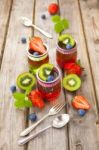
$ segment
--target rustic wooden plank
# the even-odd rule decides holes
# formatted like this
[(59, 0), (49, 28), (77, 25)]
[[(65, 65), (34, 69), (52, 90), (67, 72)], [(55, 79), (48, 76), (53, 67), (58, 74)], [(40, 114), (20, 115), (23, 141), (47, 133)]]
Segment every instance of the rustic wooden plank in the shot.
[(11, 0), (7, 1), (9, 0), (0, 0), (0, 64), (1, 64), (3, 52), (4, 45), (5, 39), (6, 34), (7, 30), (8, 23), (10, 14), (11, 4), (12, 1)]
[[(48, 14), (47, 9), (50, 3), (53, 2), (58, 2), (55, 0), (45, 0), (47, 1), (41, 0), (36, 0), (35, 13), (35, 24), (37, 25), (46, 31), (52, 34), (53, 35), (53, 39), (51, 40), (47, 38), (38, 32), (36, 30), (34, 33), (35, 37), (36, 35), (42, 37), (43, 40), (47, 43), (49, 48), (50, 62), (55, 64), (56, 63), (55, 60), (56, 42), (57, 42), (56, 34), (53, 30), (53, 23), (51, 21), (51, 16)], [(67, 150), (68, 148), (68, 139), (67, 130), (68, 129), (64, 128), (60, 130), (52, 129), (50, 129), (42, 134), (42, 135), (36, 138), (30, 142), (28, 146), (28, 150), (32, 150), (33, 148), (37, 150), (52, 150), (50, 149), (57, 150)], [(45, 127), (45, 126), (49, 125), (54, 117), (55, 116), (48, 118), (35, 129), (32, 133), (32, 134), (36, 132), (40, 129)], [(47, 103), (45, 109), (41, 111), (41, 110), (37, 112), (38, 117), (39, 119), (47, 113), (50, 108), (51, 108), (53, 104), (51, 103)], [(62, 92), (60, 97), (59, 97), (57, 101), (65, 101), (64, 95), (63, 92)], [(46, 20), (42, 20), (41, 17), (42, 14), (46, 14), (47, 17)], [(65, 109), (61, 111), (61, 113), (65, 113), (66, 111)], [(33, 109), (29, 112), (33, 112), (35, 110)]]
[[(93, 87), (91, 74), (89, 60), (88, 60), (86, 43), (85, 40), (83, 30), (80, 13), (79, 8), (78, 1), (72, 0), (71, 1), (65, 0), (62, 1), (60, 0), (60, 14), (64, 17), (68, 18), (70, 21), (70, 25), (71, 23), (70, 29), (66, 32), (72, 33), (74, 36), (77, 42), (78, 50), (78, 58), (82, 59), (81, 60), (81, 62), (85, 69), (85, 72), (86, 76), (83, 82), (82, 81), (82, 86), (80, 90), (78, 92), (71, 95), (69, 92), (66, 92), (66, 98), (69, 102), (70, 104), (68, 107), (68, 112), (71, 116), (72, 117), (71, 122), (70, 122), (68, 127), (69, 137), (69, 146), (70, 150), (80, 149), (89, 150), (98, 150), (99, 147), (97, 131), (96, 122), (98, 116), (97, 113), (95, 96), (94, 89)], [(77, 113), (71, 106), (71, 101), (75, 94), (79, 94), (84, 96), (88, 98), (90, 103), (92, 107), (86, 115), (82, 118), (79, 117)], [(85, 8), (84, 7), (83, 12), (85, 12)], [(90, 25), (86, 27), (88, 29)], [(88, 19), (89, 18), (85, 19), (88, 20)], [(91, 12), (90, 15), (92, 14)], [(92, 60), (93, 62), (93, 59)], [(97, 83), (97, 80), (96, 81)]]
[(27, 118), (26, 112), (28, 111), (24, 110), (16, 110), (13, 105), (13, 102), (12, 95), (9, 90), (10, 86), (14, 84), (15, 84), (16, 77), (22, 72), (26, 71), (27, 69), (27, 63), (26, 56), (25, 58), (27, 44), (22, 44), (21, 41), (22, 36), (25, 36), (27, 39), (27, 41), (30, 35), (31, 37), (31, 29), (28, 28), (28, 29), (23, 26), (20, 22), (20, 16), (25, 16), (30, 18), (31, 20), (33, 16), (34, 5), (34, 1), (32, 0), (25, 1), (23, 0), (14, 0), (13, 3), (11, 15), (10, 19), (8, 32), (5, 46), (4, 55), (1, 68), (0, 77), (0, 90), (1, 88), (0, 97), (0, 149), (7, 150), (23, 150), (25, 149), (24, 145), (23, 147), (19, 147), (17, 143), (17, 141), (19, 137), (20, 132), (25, 128), (26, 124), (26, 116)]
[(96, 91), (98, 105), (99, 107), (99, 73), (98, 69), (99, 61), (99, 54), (98, 56), (99, 52), (99, 1), (95, 0), (90, 0), (92, 1), (86, 0), (88, 1), (81, 1), (83, 0), (79, 1), (79, 2), (81, 9), (81, 13), (84, 26), (84, 30), (87, 42), (88, 53), (90, 60), (90, 62), (92, 70), (93, 77)]

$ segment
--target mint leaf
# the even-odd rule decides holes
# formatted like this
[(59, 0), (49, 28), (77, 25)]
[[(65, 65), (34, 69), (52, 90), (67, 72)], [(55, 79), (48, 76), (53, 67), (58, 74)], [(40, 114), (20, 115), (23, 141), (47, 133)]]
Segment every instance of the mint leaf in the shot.
[(52, 17), (52, 21), (55, 23), (59, 22), (61, 19), (59, 15), (55, 15), (53, 16)]
[(68, 20), (64, 19), (62, 19), (61, 22), (62, 24), (64, 29), (68, 29), (69, 28), (69, 24)]
[(24, 100), (15, 100), (14, 104), (16, 108), (23, 108), (24, 106)]
[(62, 22), (59, 22), (55, 24), (54, 29), (57, 33), (58, 33), (62, 32), (64, 28), (62, 24)]
[(54, 29), (56, 33), (60, 33), (64, 30), (69, 28), (69, 21), (66, 19), (59, 17), (61, 16), (56, 15), (52, 17), (52, 21), (54, 22)]
[[(32, 103), (25, 94), (17, 92), (16, 92), (12, 94), (14, 95), (13, 96), (15, 100), (14, 104), (16, 108), (30, 107), (32, 106)], [(29, 88), (29, 90), (28, 93), (30, 90)]]
[(25, 98), (25, 94), (24, 93), (14, 92), (13, 95), (14, 98), (18, 100), (26, 99)]
[(28, 98), (28, 96), (26, 100), (26, 97), (24, 103), (25, 103), (25, 107), (32, 107), (32, 103)]

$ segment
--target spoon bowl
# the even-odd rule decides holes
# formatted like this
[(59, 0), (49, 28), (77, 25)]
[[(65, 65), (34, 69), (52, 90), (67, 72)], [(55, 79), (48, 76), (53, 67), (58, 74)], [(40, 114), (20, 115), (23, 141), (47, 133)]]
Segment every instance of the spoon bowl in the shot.
[(52, 126), (55, 128), (61, 128), (66, 125), (69, 121), (70, 120), (70, 116), (67, 114), (62, 114), (58, 116), (53, 120)]

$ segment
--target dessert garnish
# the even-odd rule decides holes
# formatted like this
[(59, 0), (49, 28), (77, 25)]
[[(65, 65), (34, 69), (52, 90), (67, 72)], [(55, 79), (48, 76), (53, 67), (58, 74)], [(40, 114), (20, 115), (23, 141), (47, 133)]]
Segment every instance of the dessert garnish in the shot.
[(30, 92), (29, 96), (28, 96), (31, 101), (34, 107), (35, 106), (39, 108), (43, 108), (45, 105), (45, 104), (41, 95), (39, 91), (38, 90), (34, 90)]
[(69, 28), (69, 21), (66, 19), (62, 18), (58, 15), (54, 15), (56, 16), (52, 16), (52, 20), (54, 24), (54, 29), (56, 33), (60, 33), (64, 30)]
[(27, 72), (20, 74), (17, 78), (17, 86), (21, 89), (27, 91), (25, 90), (31, 89), (35, 86), (36, 82), (36, 80), (34, 76), (35, 75), (30, 74), (32, 73)]
[(35, 51), (33, 52), (38, 52), (42, 54), (46, 52), (46, 49), (41, 38), (39, 37), (33, 37), (30, 41), (29, 46), (30, 50)]
[(25, 37), (22, 37), (21, 40), (21, 41), (24, 45), (27, 41)]
[[(42, 79), (44, 81), (48, 81), (50, 79), (48, 79), (51, 73), (53, 68), (54, 68), (54, 65), (52, 64), (44, 64), (40, 67), (39, 71), (39, 75), (40, 79)], [(52, 77), (51, 76), (51, 78), (52, 78)]]
[(32, 113), (28, 115), (28, 119), (32, 121), (33, 122), (35, 122), (37, 120), (37, 116), (36, 113)]
[(80, 60), (76, 61), (78, 62), (69, 62), (64, 65), (64, 68), (66, 72), (66, 74), (78, 74), (76, 75), (81, 76), (84, 69), (81, 65)]
[(85, 97), (81, 96), (77, 95), (79, 96), (75, 96), (72, 102), (72, 106), (76, 109), (82, 109), (86, 110), (90, 109), (90, 105), (88, 101)]
[(62, 45), (65, 49), (69, 50), (67, 49), (72, 49), (75, 45), (75, 41), (73, 37), (69, 34), (64, 34), (60, 35), (58, 39), (59, 41), (59, 45)]
[(79, 109), (78, 112), (79, 116), (83, 117), (86, 113), (86, 110), (82, 109)]
[(54, 3), (51, 3), (48, 8), (48, 12), (52, 15), (54, 15), (58, 13), (59, 8), (58, 4)]
[(71, 91), (75, 91), (79, 89), (81, 85), (81, 79), (79, 78), (80, 77), (75, 74), (68, 74), (70, 75), (66, 75), (63, 79), (62, 84), (63, 82), (63, 87), (67, 90), (73, 92)]

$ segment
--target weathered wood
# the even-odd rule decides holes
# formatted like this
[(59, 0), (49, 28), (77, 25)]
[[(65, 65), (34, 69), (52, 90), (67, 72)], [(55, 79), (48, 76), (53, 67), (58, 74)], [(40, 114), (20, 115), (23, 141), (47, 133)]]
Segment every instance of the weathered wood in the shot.
[[(61, 16), (68, 18), (70, 21), (70, 29), (66, 32), (69, 32), (73, 34), (75, 39), (76, 39), (78, 48), (78, 58), (82, 59), (81, 60), (81, 62), (85, 69), (84, 74), (87, 74), (83, 82), (82, 80), (82, 86), (78, 92), (72, 95), (68, 92), (66, 92), (66, 98), (69, 102), (70, 104), (68, 107), (68, 112), (71, 116), (72, 117), (71, 122), (70, 122), (68, 127), (69, 137), (69, 146), (70, 150), (78, 149), (91, 150), (98, 150), (99, 146), (98, 144), (97, 129), (96, 125), (97, 115), (96, 103), (94, 90), (93, 87), (91, 74), (89, 60), (88, 61), (86, 42), (84, 36), (84, 34), (81, 19), (79, 8), (78, 1), (72, 0), (71, 1), (65, 0), (62, 1), (60, 0), (60, 12)], [(79, 95), (79, 94), (84, 96), (87, 97), (92, 107), (83, 118), (80, 118), (77, 113), (77, 111), (72, 108), (71, 105), (71, 101), (75, 94)], [(85, 10), (83, 7), (83, 12), (85, 12)], [(90, 25), (86, 27), (88, 29)], [(90, 14), (92, 14), (91, 12)], [(87, 19), (88, 21), (88, 18)], [(96, 81), (97, 83), (97, 80)]]
[(86, 39), (87, 44), (88, 52), (89, 57), (92, 71), (94, 81), (96, 92), (98, 105), (99, 107), (99, 73), (98, 69), (99, 63), (99, 54), (98, 56), (99, 52), (99, 1), (97, 0), (92, 0), (82, 1), (83, 0), (79, 1), (79, 2), (81, 9), (81, 13), (84, 26), (84, 28)]
[[(58, 2), (55, 0), (45, 0), (47, 1), (41, 0), (36, 0), (35, 13), (35, 21), (34, 21), (36, 25), (37, 25), (46, 31), (52, 34), (53, 35), (53, 39), (51, 40), (47, 38), (35, 30), (34, 35), (42, 37), (43, 40), (47, 43), (49, 48), (50, 62), (55, 64), (55, 53), (56, 49), (57, 35), (53, 30), (53, 23), (51, 21), (51, 16), (48, 14), (47, 9), (50, 3), (53, 2)], [(33, 147), (37, 150), (60, 150), (60, 149), (64, 150), (68, 150), (68, 139), (67, 130), (68, 129), (64, 128), (60, 130), (52, 129), (48, 129), (50, 130), (46, 131), (41, 135), (30, 142), (28, 146), (28, 150), (32, 150), (33, 148)], [(40, 129), (45, 127), (45, 126), (49, 125), (55, 116), (48, 118), (35, 129), (32, 133), (32, 134), (36, 132)], [(45, 109), (43, 110), (38, 112), (37, 114), (39, 119), (47, 113), (50, 108), (51, 108), (53, 104), (51, 103), (47, 103)], [(63, 92), (62, 92), (60, 97), (59, 97), (57, 101), (63, 101), (65, 100)], [(46, 20), (42, 20), (41, 17), (42, 14), (45, 14), (47, 18)], [(63, 113), (61, 112), (65, 113), (66, 111), (65, 109), (60, 112)], [(33, 110), (30, 111), (33, 112)]]
[(27, 63), (26, 56), (25, 58), (26, 52), (27, 44), (22, 44), (21, 42), (21, 38), (24, 36), (28, 39), (31, 34), (31, 29), (27, 28), (26, 28), (21, 24), (20, 19), (21, 16), (25, 16), (30, 18), (31, 20), (32, 18), (34, 7), (33, 8), (34, 2), (35, 1), (31, 0), (26, 1), (22, 0), (14, 0), (13, 3), (11, 14), (8, 31), (5, 47), (3, 59), (1, 68), (0, 77), (0, 103), (0, 149), (7, 150), (23, 150), (25, 149), (24, 145), (23, 147), (19, 147), (17, 143), (17, 141), (19, 137), (20, 132), (25, 128), (26, 124), (26, 120), (27, 116), (26, 114), (26, 110), (16, 110), (13, 105), (12, 93), (11, 95), (10, 90), (11, 89), (9, 89), (11, 85), (15, 84), (16, 77), (22, 72), (26, 71), (27, 70), (27, 66), (26, 61)]
[(13, 1), (9, 0), (10, 1), (6, 0), (0, 0), (0, 64), (1, 64), (3, 52), (4, 44), (6, 37), (7, 28), (10, 14), (10, 11), (12, 3), (11, 2)]

